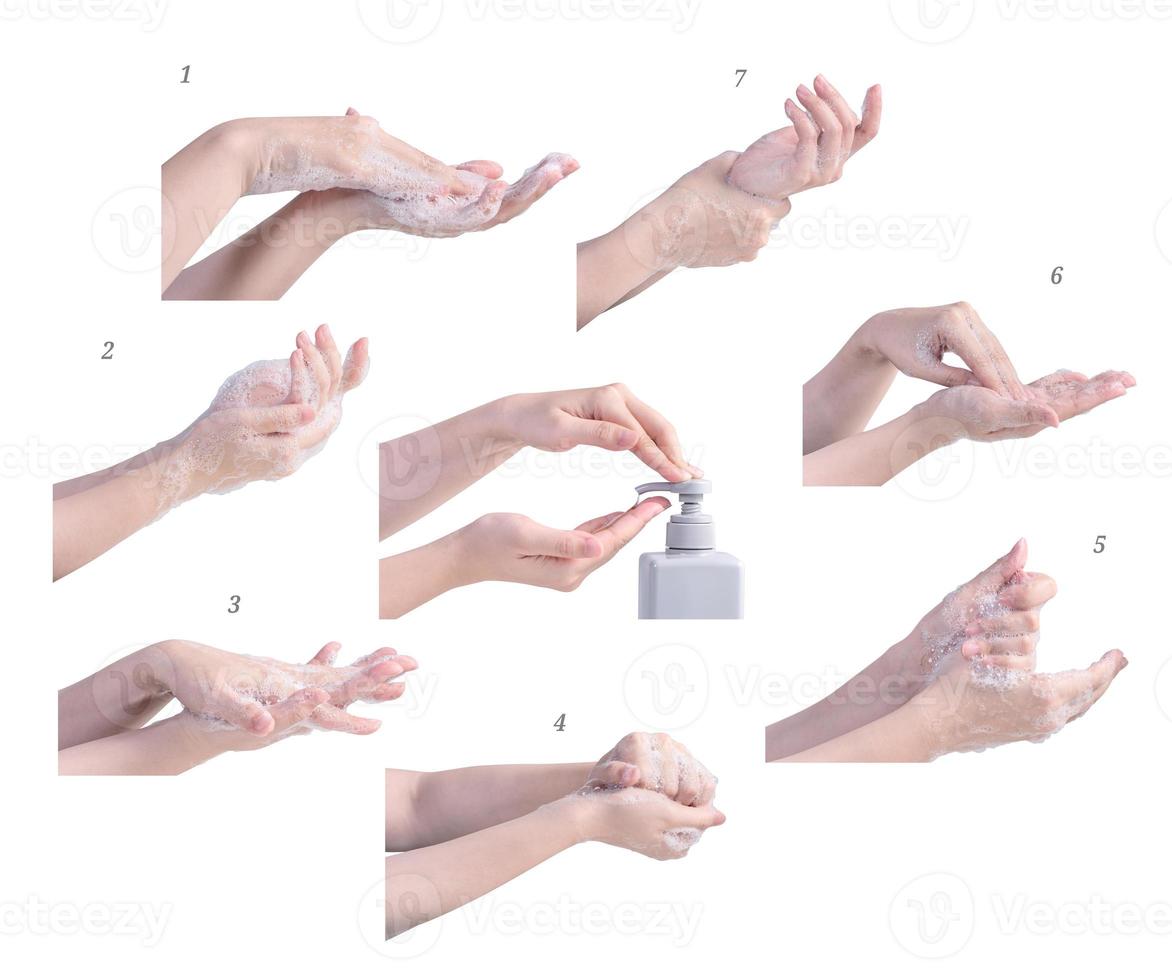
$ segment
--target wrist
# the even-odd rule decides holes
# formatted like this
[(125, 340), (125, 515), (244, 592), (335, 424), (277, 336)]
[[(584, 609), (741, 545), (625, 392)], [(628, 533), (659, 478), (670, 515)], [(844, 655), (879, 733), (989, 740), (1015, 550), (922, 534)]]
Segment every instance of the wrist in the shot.
[(501, 397), (472, 410), (473, 428), (484, 444), (480, 457), (494, 456), (504, 452), (515, 453), (526, 447), (529, 443), (522, 433), (525, 396), (513, 394)]
[(904, 761), (929, 762), (952, 751), (948, 720), (951, 710), (939, 681), (918, 694), (896, 712), (904, 735)]
[(604, 831), (605, 815), (602, 808), (586, 794), (577, 791), (547, 804), (541, 808), (553, 816), (570, 844), (602, 840), (605, 836)]

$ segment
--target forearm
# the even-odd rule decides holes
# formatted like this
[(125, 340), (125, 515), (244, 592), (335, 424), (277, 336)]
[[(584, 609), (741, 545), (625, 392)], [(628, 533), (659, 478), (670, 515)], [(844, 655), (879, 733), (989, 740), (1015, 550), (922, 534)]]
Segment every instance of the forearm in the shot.
[(868, 325), (864, 323), (825, 367), (803, 386), (803, 454), (809, 454), (862, 431), (869, 422), (892, 383), (897, 373), (895, 367), (868, 341)]
[(261, 145), (255, 120), (241, 119), (219, 125), (206, 132), (162, 165), (162, 290), (166, 291), (214, 228), (220, 223), (240, 197), (248, 192), (261, 166)]
[(914, 693), (898, 665), (901, 659), (901, 644), (889, 650), (822, 700), (766, 728), (766, 761), (773, 761), (800, 753), (874, 722), (906, 704)]
[(808, 486), (829, 485), (879, 486), (929, 454), (953, 443), (961, 436), (960, 427), (938, 418), (922, 417), (919, 409), (914, 409), (904, 415), (873, 429), (848, 437), (803, 457), (803, 483)]
[(451, 589), (472, 583), (475, 579), (471, 575), (462, 542), (463, 529), (436, 541), (411, 551), (381, 559), (379, 565), (379, 614), (382, 619), (396, 619)]
[(578, 825), (572, 800), (543, 807), (517, 818), (453, 840), (391, 856), (386, 859), (386, 936), (390, 938), (480, 897), (586, 838)]
[(523, 447), (509, 430), (505, 418), (507, 399), (498, 399), (435, 425), (381, 444), (379, 467), (380, 509), (380, 540), (415, 522), (504, 463)]
[(838, 736), (806, 750), (787, 756), (780, 760), (786, 762), (856, 762), (930, 762), (941, 753), (921, 711), (914, 700), (906, 705), (852, 731)]
[(665, 256), (657, 255), (652, 230), (656, 221), (653, 202), (648, 208), (642, 209), (613, 230), (598, 238), (579, 244), (577, 251), (577, 325), (579, 330), (600, 314), (631, 298), (657, 282), (675, 267)]
[(447, 771), (423, 773), (386, 770), (386, 850), (403, 851), (448, 841), (521, 816), (575, 791), (584, 785), (592, 767), (591, 763), (482, 766)]
[(194, 265), (183, 270), (163, 295), (166, 300), (275, 300), (281, 298), (306, 270), (334, 244), (353, 231), (362, 230), (363, 223), (355, 209), (349, 204), (354, 195), (350, 190), (306, 191), (240, 237)]
[(56, 494), (53, 504), (53, 574), (55, 580), (84, 565), (156, 519), (171, 506), (162, 483), (163, 465), (159, 464), (126, 470), (105, 480), (91, 482), (86, 488), (61, 496)]
[(160, 660), (166, 656), (165, 645), (152, 645), (129, 655), (76, 683), (59, 691), (58, 718), (59, 750), (143, 727), (172, 699), (163, 677)]
[(76, 745), (58, 752), (59, 775), (172, 775), (184, 772), (218, 754), (203, 741), (190, 737), (183, 715), (150, 724), (142, 729), (128, 731)]

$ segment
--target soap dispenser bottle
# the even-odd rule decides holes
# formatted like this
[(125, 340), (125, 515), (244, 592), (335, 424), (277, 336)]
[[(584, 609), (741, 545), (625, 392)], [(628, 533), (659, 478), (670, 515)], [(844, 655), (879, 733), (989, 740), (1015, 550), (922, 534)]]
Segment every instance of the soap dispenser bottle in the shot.
[(678, 494), (681, 505), (680, 512), (671, 514), (666, 533), (666, 551), (641, 554), (639, 566), (639, 619), (743, 619), (744, 567), (733, 555), (715, 550), (715, 530), (711, 515), (702, 511), (704, 495), (712, 492), (711, 481), (695, 479), (676, 483), (648, 483), (636, 487), (637, 495), (655, 491)]

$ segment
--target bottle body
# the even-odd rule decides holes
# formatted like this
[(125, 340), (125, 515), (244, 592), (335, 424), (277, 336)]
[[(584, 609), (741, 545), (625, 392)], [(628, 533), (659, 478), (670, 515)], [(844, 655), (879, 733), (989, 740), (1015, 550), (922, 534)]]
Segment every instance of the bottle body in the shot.
[(710, 550), (690, 551), (669, 549), (662, 552), (644, 553), (639, 559), (639, 619), (743, 619), (744, 565), (731, 554)]

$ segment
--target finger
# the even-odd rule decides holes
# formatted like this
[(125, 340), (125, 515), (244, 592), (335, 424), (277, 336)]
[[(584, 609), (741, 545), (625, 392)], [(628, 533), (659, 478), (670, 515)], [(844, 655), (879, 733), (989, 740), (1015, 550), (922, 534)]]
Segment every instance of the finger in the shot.
[(381, 728), (381, 723), (376, 719), (366, 718), (354, 715), (342, 709), (331, 704), (321, 704), (311, 713), (310, 720), (313, 725), (324, 730), (337, 731), (359, 735), (371, 734)]
[(393, 659), (366, 668), (349, 678), (339, 691), (331, 699), (331, 703), (340, 707), (356, 701), (369, 700), (373, 692), (384, 684), (404, 673), (404, 668)]
[(563, 154), (549, 154), (535, 166), (528, 169), (517, 182), (506, 191), (499, 211), (493, 223), (501, 224), (515, 217), (526, 210), (547, 193), (563, 179), (579, 169), (578, 162)]
[(590, 445), (613, 451), (633, 450), (644, 434), (632, 424), (623, 425), (613, 421), (578, 417), (565, 412), (559, 416), (559, 427), (563, 429), (567, 438), (573, 440), (575, 445)]
[(286, 404), (269, 407), (251, 407), (237, 410), (237, 418), (240, 423), (252, 431), (259, 434), (288, 433), (313, 420), (316, 414), (315, 410), (311, 405), (301, 404)]
[(362, 700), (373, 703), (380, 702), (385, 702), (399, 698), (406, 690), (406, 685), (401, 682), (395, 682), (381, 685), (372, 691), (370, 695)]
[[(1028, 399), (1029, 393), (1019, 378), (1017, 372), (1000, 342), (975, 311), (966, 304), (962, 304), (961, 310), (964, 321), (976, 343), (980, 346), (986, 360), (990, 364), (1000, 387), (994, 389), (1018, 401)], [(980, 378), (987, 388), (989, 383)]]
[(601, 557), (603, 553), (603, 547), (597, 536), (578, 530), (567, 531), (549, 528), (534, 522), (527, 522), (520, 530), (519, 548), (527, 557), (536, 555), (568, 559), (591, 559)]
[(297, 336), (297, 345), (300, 352), (305, 355), (305, 360), (313, 377), (314, 384), (318, 387), (318, 410), (321, 410), (329, 399), (329, 369), (318, 348), (314, 347), (313, 342), (305, 331), (301, 331)]
[(842, 134), (840, 142), (840, 162), (850, 154), (853, 141), (853, 134), (858, 124), (858, 119), (843, 96), (829, 82), (823, 75), (819, 74), (814, 79), (814, 92), (827, 103), (840, 123)]
[(260, 736), (268, 735), (275, 726), (274, 718), (264, 706), (230, 688), (223, 688), (218, 692), (218, 696), (209, 700), (207, 711), (239, 729)]
[(1108, 371), (1088, 379), (1073, 372), (1058, 372), (1031, 384), (1031, 390), (1041, 396), (1056, 413), (1060, 420), (1065, 420), (1086, 412), (1106, 402), (1124, 395), (1135, 383), (1134, 378), (1126, 372)]
[(585, 788), (595, 791), (602, 791), (626, 788), (638, 784), (641, 774), (639, 767), (619, 761), (611, 761), (600, 767), (596, 767), (591, 777), (585, 784)]
[(326, 400), (332, 399), (337, 393), (340, 384), (342, 373), (342, 367), (341, 358), (334, 340), (327, 324), (321, 324), (317, 329), (315, 337), (316, 346), (321, 354), (326, 365), (329, 379), (329, 388)]
[(290, 354), (290, 390), (287, 402), (291, 404), (308, 403), (310, 399), (310, 387), (308, 369), (304, 356), (300, 350), (296, 349)]
[(396, 659), (401, 662), (410, 661), (413, 667), (415, 662), (408, 657), (399, 657), (397, 651), (392, 648), (384, 647), (377, 650), (371, 653), (358, 658), (350, 665), (354, 667), (365, 667), (384, 662), (389, 659)]
[(274, 726), (270, 734), (282, 733), (303, 722), (320, 706), (328, 700), (328, 694), (323, 690), (312, 688), (306, 688), (268, 707), (274, 721)]
[(662, 497), (649, 497), (621, 515), (608, 526), (597, 533), (595, 537), (602, 544), (602, 557), (607, 560), (633, 539), (650, 521), (670, 507), (669, 501)]
[(966, 627), (966, 636), (997, 635), (1016, 635), (1026, 633), (1036, 633), (1040, 626), (1040, 610), (1036, 607), (1031, 609), (1006, 611), (990, 616), (984, 617)]
[(999, 605), (1015, 610), (1027, 610), (1040, 608), (1057, 594), (1057, 584), (1051, 577), (1038, 573), (1023, 576), (1020, 581), (1011, 582), (1002, 589), (998, 596)]
[(368, 342), (367, 338), (360, 338), (348, 350), (342, 370), (341, 390), (343, 394), (360, 385), (365, 378), (369, 367)]
[(868, 88), (863, 104), (861, 120), (854, 132), (850, 154), (854, 154), (873, 139), (879, 131), (882, 107), (882, 95), (880, 86), (876, 84)]
[(1027, 541), (1023, 538), (1018, 540), (1011, 550), (979, 574), (961, 589), (966, 599), (971, 599), (975, 596), (997, 592), (1016, 575), (1023, 570), (1028, 556)]
[(324, 666), (331, 666), (336, 662), (337, 655), (341, 648), (341, 644), (336, 641), (331, 641), (323, 646), (314, 657), (309, 660), (307, 663)]
[(795, 161), (799, 170), (812, 170), (816, 163), (818, 131), (809, 115), (790, 99), (786, 99), (784, 110), (793, 125), (799, 142), (795, 148)]
[(626, 391), (626, 403), (636, 420), (653, 443), (674, 466), (677, 470), (686, 473), (690, 477), (701, 477), (703, 472), (689, 465), (684, 455), (676, 430), (665, 417), (630, 392)]
[(820, 163), (836, 166), (841, 149), (842, 139), (842, 126), (829, 105), (803, 84), (799, 86), (796, 93), (798, 100), (807, 110), (820, 130), (818, 141), (818, 158)]
[(607, 527), (622, 515), (625, 511), (616, 511), (605, 515), (591, 519), (577, 526), (576, 530), (583, 531), (593, 534)]
[(961, 647), (961, 654), (968, 659), (1009, 658), (1032, 658), (1036, 652), (1038, 636), (1035, 632), (1012, 635), (971, 637), (965, 640)]
[(311, 374), (317, 387), (317, 407), (319, 411), (323, 408), (329, 396), (330, 386), (329, 372), (321, 353), (311, 341), (307, 333), (303, 331), (297, 336), (297, 345), (305, 358)]
[(503, 167), (495, 161), (479, 160), (473, 160), (454, 165), (454, 170), (471, 172), (492, 180), (500, 178), (503, 173)]
[(1071, 721), (1081, 718), (1097, 700), (1104, 694), (1118, 674), (1128, 666), (1128, 661), (1120, 650), (1111, 650), (1093, 666), (1091, 670), (1101, 669), (1096, 677), (1092, 691), (1084, 706), (1070, 717)]

